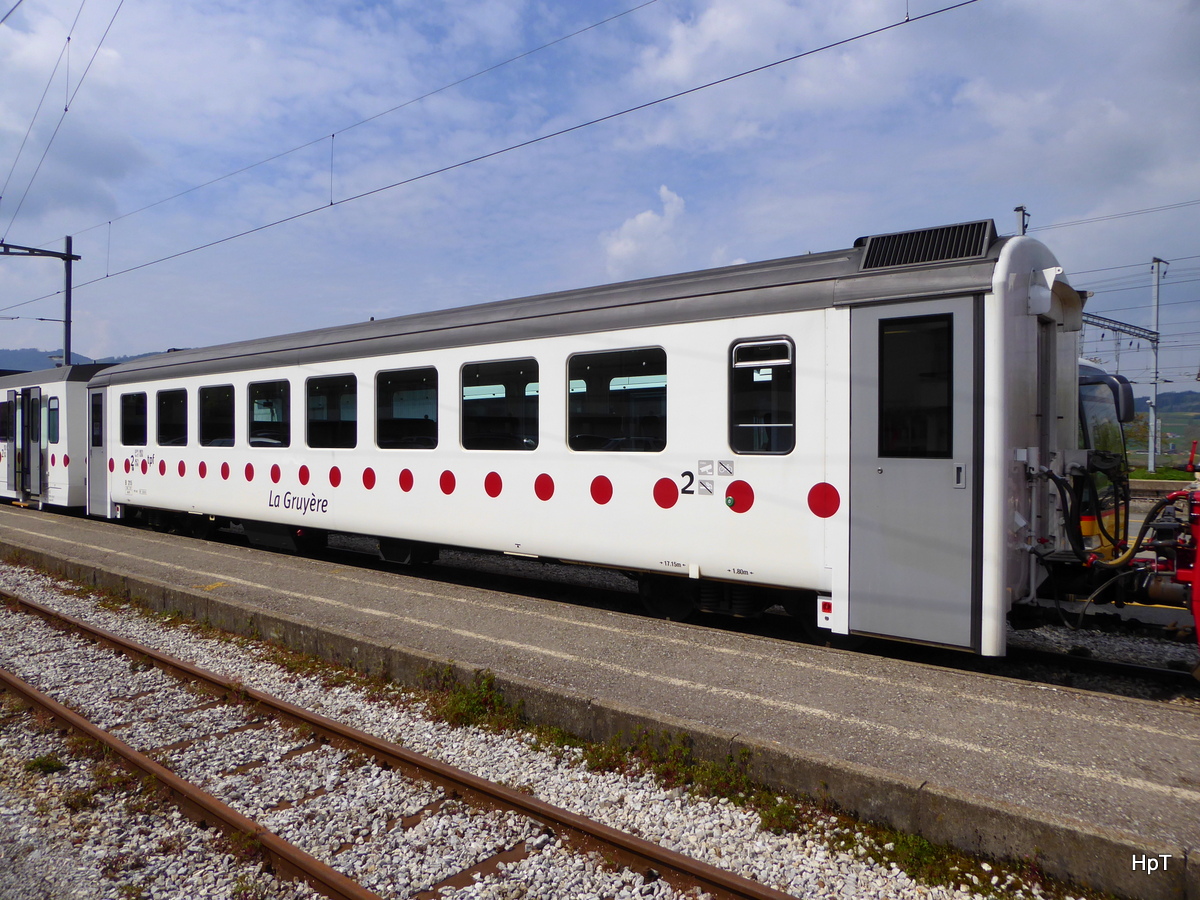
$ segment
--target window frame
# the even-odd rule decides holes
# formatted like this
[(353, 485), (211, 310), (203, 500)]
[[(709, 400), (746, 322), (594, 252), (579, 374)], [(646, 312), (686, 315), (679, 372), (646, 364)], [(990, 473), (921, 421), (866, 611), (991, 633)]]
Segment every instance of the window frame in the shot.
[[(530, 452), (536, 450), (540, 444), (540, 363), (534, 356), (464, 362), (459, 371), (459, 442), (462, 449), (474, 451), (505, 451)], [(468, 409), (469, 400), (474, 405), (477, 400), (501, 398), (470, 398), (466, 396), (469, 387), (491, 387), (494, 383), (505, 387), (502, 419), (514, 421), (520, 427), (510, 430), (497, 430), (468, 434), (468, 425), (483, 418), (498, 418), (493, 414), (487, 417), (476, 414), (474, 409)], [(528, 399), (522, 401), (516, 415), (511, 415), (516, 408), (508, 396), (507, 385), (502, 376), (500, 382), (485, 381), (483, 385), (467, 385), (468, 372), (482, 370), (488, 367), (498, 370), (505, 366), (518, 366), (524, 364), (533, 367), (533, 379), (523, 378), (524, 383), (520, 397), (533, 397), (532, 412), (530, 416)], [(538, 390), (531, 394), (528, 389), (535, 384)]]
[[(668, 440), (668, 355), (661, 345), (646, 346), (577, 352), (569, 355), (566, 362), (567, 414), (567, 446), (573, 452), (623, 452), (656, 453), (665, 451)], [(653, 400), (655, 411), (648, 414), (644, 411), (635, 411), (633, 401), (644, 399), (636, 396), (636, 388), (631, 388), (619, 413), (613, 413), (611, 397), (620, 391), (612, 386), (615, 379), (639, 377), (632, 370), (620, 368), (624, 357), (634, 358), (641, 354), (642, 364), (662, 362), (646, 377), (662, 375), (661, 401)], [(588, 360), (609, 364), (603, 398), (598, 400), (587, 387), (587, 381), (575, 367), (586, 364)], [(577, 380), (585, 383), (583, 403), (588, 406), (600, 402), (611, 411), (607, 414), (587, 409), (576, 412), (572, 405), (573, 385)], [(628, 427), (632, 420), (640, 420), (653, 416), (659, 420), (657, 427), (651, 426), (652, 433), (631, 433), (642, 429)], [(578, 430), (575, 423), (600, 425), (590, 433)], [(609, 434), (610, 427), (614, 422), (618, 425), (617, 433)], [(587, 446), (594, 442), (602, 442), (597, 446)], [(650, 360), (650, 356), (661, 357)]]
[[(785, 335), (740, 338), (730, 343), (728, 360), (727, 439), (731, 451), (737, 455), (770, 456), (785, 456), (795, 451), (798, 440), (796, 372), (796, 349), (794, 339)], [(766, 423), (743, 423), (738, 420), (743, 417), (735, 406), (751, 394), (737, 382), (744, 380), (740, 373), (751, 371), (751, 385), (756, 380), (754, 372), (766, 368), (787, 370), (788, 383), (780, 394), (786, 399), (784, 404), (775, 403), (774, 392), (769, 397), (771, 414), (790, 413), (790, 421)], [(769, 428), (790, 429), (790, 440), (785, 439), (779, 447), (771, 446), (767, 449), (755, 448), (753, 435), (748, 443), (741, 437), (752, 432), (738, 429), (765, 429)], [(765, 355), (761, 358), (738, 358), (738, 350), (752, 348), (769, 348), (775, 346), (786, 347), (786, 354)], [(765, 432), (773, 438), (765, 443), (773, 445), (775, 432)]]
[[(119, 414), (119, 439), (122, 446), (147, 446), (148, 440), (148, 400), (146, 391), (121, 393), (118, 400)], [(130, 412), (130, 407), (137, 404), (140, 397), (140, 412), (133, 408), (134, 418), (127, 422)], [(140, 440), (137, 440), (138, 434), (140, 430)], [(131, 436), (135, 440), (128, 440)], [(140, 417), (140, 428), (138, 421)]]
[[(309, 449), (352, 449), (357, 448), (359, 415), (358, 398), (358, 379), (356, 374), (349, 372), (326, 375), (314, 375), (305, 380), (305, 443)], [(314, 397), (313, 387), (325, 382), (329, 383), (348, 379), (353, 387), (353, 419), (342, 418), (344, 392), (339, 392), (338, 418), (314, 419), (312, 403)], [(314, 422), (325, 423), (335, 423), (335, 427), (324, 429), (330, 434), (329, 443), (314, 443)], [(337, 427), (344, 423), (351, 423), (353, 428)]]
[[(198, 444), (205, 447), (232, 447), (236, 445), (236, 390), (232, 383), (200, 386), (197, 390)], [(211, 412), (212, 402), (205, 396), (217, 391), (227, 391), (228, 414), (214, 420)], [(227, 434), (224, 428), (216, 434), (209, 435), (208, 432), (227, 421), (228, 425)]]
[[(878, 322), (877, 351), (878, 394), (876, 398), (878, 439), (877, 454), (880, 459), (952, 459), (954, 446), (954, 361), (955, 355), (954, 316), (952, 312), (882, 318)], [(944, 340), (944, 360), (937, 360), (942, 364), (940, 386), (942, 396), (938, 405), (926, 402), (899, 407), (889, 402), (892, 396), (904, 400), (902, 388), (914, 379), (907, 374), (912, 369), (900, 360), (891, 371), (887, 371), (888, 353), (897, 351), (896, 342), (885, 340), (887, 328), (910, 327), (917, 324), (937, 325)], [(917, 448), (909, 436), (910, 447), (905, 450), (900, 447), (900, 437), (894, 438), (895, 423), (908, 424), (905, 435), (910, 436), (918, 430), (910, 427), (919, 417), (924, 417), (925, 448)], [(932, 362), (928, 353), (922, 353), (922, 365), (928, 369)], [(934, 434), (929, 424), (940, 425), (940, 434)], [(941, 410), (940, 418), (934, 420), (929, 413)], [(929, 382), (929, 372), (923, 372), (922, 376)], [(927, 383), (923, 394), (930, 394)], [(935, 440), (938, 448), (931, 449)]]
[[(291, 446), (291, 432), (292, 410), (291, 381), (285, 377), (268, 380), (249, 382), (246, 388), (247, 441), (250, 448), (287, 448)], [(281, 426), (278, 438), (256, 437), (256, 422), (262, 422), (254, 419), (255, 407), (255, 389), (271, 385), (283, 386), (281, 407), (284, 417), (277, 424)], [(268, 430), (259, 428), (259, 435), (263, 434)]]
[(60, 444), (60, 400), (56, 395), (46, 398), (45, 404), (47, 412), (46, 433), (48, 444)]
[[(176, 447), (187, 446), (190, 438), (188, 417), (189, 403), (188, 392), (186, 388), (170, 388), (156, 391), (156, 446), (167, 446)], [(164, 441), (163, 423), (165, 418), (163, 414), (163, 401), (173, 395), (183, 395), (182, 416), (182, 441), (168, 440)]]
[[(415, 366), (406, 368), (382, 370), (375, 372), (374, 385), (375, 394), (374, 415), (374, 434), (375, 446), (380, 449), (391, 450), (436, 449), (439, 443), (440, 431), (439, 418), (440, 386), (440, 375), (437, 366)], [(383, 380), (389, 376), (400, 376), (418, 373), (431, 373), (432, 377), (431, 387), (426, 390), (432, 390), (433, 398), (432, 402), (433, 418), (426, 416), (424, 420), (432, 423), (432, 436), (416, 434), (409, 431), (403, 434), (397, 434), (385, 439), (381, 438), (384, 422), (415, 421), (411, 417), (403, 418), (392, 415), (386, 419), (382, 417), (383, 403)], [(394, 392), (389, 400), (389, 406), (394, 414), (395, 408)], [(424, 444), (414, 443), (422, 440), (428, 441)]]

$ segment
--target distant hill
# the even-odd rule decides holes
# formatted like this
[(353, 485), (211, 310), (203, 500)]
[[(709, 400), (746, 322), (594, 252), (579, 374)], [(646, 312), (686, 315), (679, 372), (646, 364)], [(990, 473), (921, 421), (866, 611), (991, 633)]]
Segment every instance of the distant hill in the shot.
[[(1160, 392), (1158, 398), (1158, 409), (1160, 413), (1179, 412), (1200, 412), (1200, 391), (1173, 391), (1171, 392)], [(1140, 397), (1135, 400), (1135, 411), (1140, 412), (1148, 412), (1149, 408), (1148, 398)]]
[[(50, 356), (59, 355), (61, 351), (45, 350), (30, 348), (20, 349), (0, 349), (0, 370), (34, 371), (52, 368), (59, 364)], [(117, 363), (155, 354), (142, 354), (135, 356), (112, 357), (96, 360), (74, 353), (72, 353), (72, 364), (83, 364), (95, 362), (110, 363)]]

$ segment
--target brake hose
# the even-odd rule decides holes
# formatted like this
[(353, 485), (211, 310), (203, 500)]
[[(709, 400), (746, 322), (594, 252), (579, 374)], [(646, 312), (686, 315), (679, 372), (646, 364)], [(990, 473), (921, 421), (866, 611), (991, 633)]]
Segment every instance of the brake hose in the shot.
[(1077, 499), (1069, 484), (1061, 477), (1048, 468), (1043, 467), (1042, 472), (1048, 478), (1053, 481), (1058, 491), (1064, 512), (1066, 529), (1069, 543), (1073, 552), (1080, 562), (1087, 563), (1087, 557), (1082, 545), (1082, 536), (1079, 532), (1076, 503)]
[(1145, 537), (1158, 513), (1168, 505), (1173, 504), (1176, 498), (1172, 495), (1159, 500), (1147, 514), (1135, 540), (1129, 548), (1120, 556), (1110, 561), (1096, 560), (1093, 565), (1103, 568), (1116, 568), (1126, 565), (1141, 549)]

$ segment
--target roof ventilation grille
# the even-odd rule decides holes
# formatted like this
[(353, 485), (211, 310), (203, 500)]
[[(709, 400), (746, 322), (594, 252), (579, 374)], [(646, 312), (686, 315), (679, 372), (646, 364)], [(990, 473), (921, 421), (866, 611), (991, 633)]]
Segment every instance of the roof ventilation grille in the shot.
[(861, 269), (865, 270), (955, 260), (963, 260), (983, 257), (996, 236), (994, 223), (991, 219), (914, 231), (867, 237)]

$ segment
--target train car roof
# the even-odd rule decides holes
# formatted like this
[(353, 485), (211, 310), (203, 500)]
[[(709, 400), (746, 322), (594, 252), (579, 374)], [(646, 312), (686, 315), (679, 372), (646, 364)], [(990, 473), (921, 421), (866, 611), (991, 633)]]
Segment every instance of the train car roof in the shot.
[(89, 382), (99, 372), (109, 367), (110, 364), (78, 364), (65, 367), (58, 367), (28, 372), (23, 372), (0, 376), (0, 390), (61, 382)]
[(502, 343), (508, 341), (599, 332), (847, 305), (870, 300), (927, 297), (990, 290), (995, 263), (1006, 239), (998, 237), (991, 219), (948, 226), (860, 238), (852, 248), (532, 296), (187, 350), (176, 350), (111, 366), (92, 380), (98, 385), (326, 362), (422, 350)]

